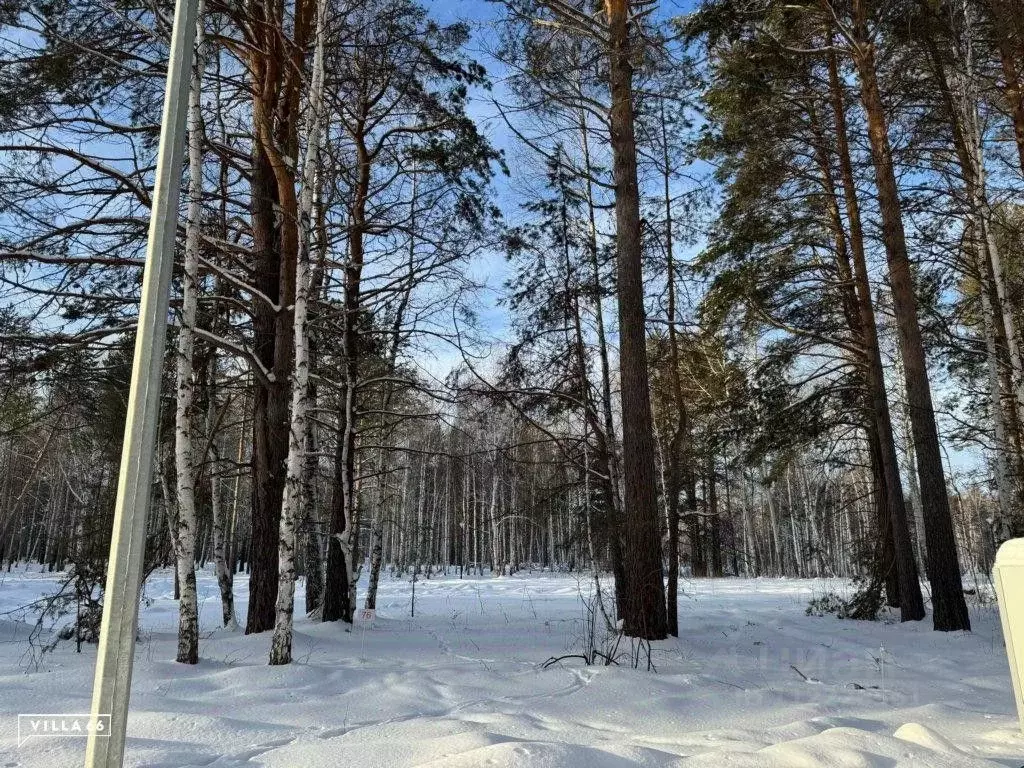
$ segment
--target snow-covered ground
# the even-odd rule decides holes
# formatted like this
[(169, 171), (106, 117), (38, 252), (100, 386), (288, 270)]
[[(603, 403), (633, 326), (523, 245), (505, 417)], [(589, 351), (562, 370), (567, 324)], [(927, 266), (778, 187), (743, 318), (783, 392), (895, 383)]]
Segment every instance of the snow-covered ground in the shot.
[[(410, 582), (386, 579), (381, 587), (378, 618), (370, 629), (298, 620), (293, 665), (268, 667), (269, 634), (251, 637), (217, 628), (220, 606), (211, 573), (201, 574), (201, 664), (190, 668), (173, 662), (176, 619), (170, 572), (159, 572), (147, 585), (134, 677), (126, 765), (166, 768), (193, 766), (269, 766), (280, 768), (442, 766), (456, 768), (495, 766), (607, 768), (613, 766), (918, 766), (960, 768), (1024, 765), (1024, 739), (1017, 730), (1007, 665), (995, 607), (972, 608), (973, 633), (934, 633), (929, 624), (867, 623), (804, 615), (809, 598), (844, 584), (801, 580), (698, 580), (685, 582), (680, 600), (681, 639), (655, 643), (654, 672), (612, 666), (588, 667), (573, 659), (542, 669), (544, 660), (578, 649), (583, 627), (580, 594), (590, 586), (564, 574), (534, 573), (494, 579), (437, 577), (417, 583), (415, 619), (410, 617)], [(0, 767), (60, 768), (82, 764), (84, 739), (32, 737), (17, 746), (17, 713), (88, 712), (95, 647), (79, 654), (66, 642), (34, 668), (27, 650), (27, 626), (16, 613), (0, 616)], [(4, 574), (0, 583), (0, 614), (54, 588), (55, 577), (30, 570)], [(245, 609), (246, 578), (237, 581), (239, 604)]]

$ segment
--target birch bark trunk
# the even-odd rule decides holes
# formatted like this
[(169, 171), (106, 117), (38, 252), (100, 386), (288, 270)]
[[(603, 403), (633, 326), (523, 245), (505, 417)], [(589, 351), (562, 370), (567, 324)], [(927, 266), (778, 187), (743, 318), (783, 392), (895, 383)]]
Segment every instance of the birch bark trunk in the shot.
[(201, 103), (202, 76), (204, 65), (204, 3), (200, 0), (197, 13), (196, 54), (189, 95), (188, 186), (189, 201), (185, 225), (186, 230), (184, 254), (182, 313), (177, 346), (177, 397), (175, 417), (175, 464), (178, 513), (174, 521), (176, 534), (172, 539), (176, 557), (176, 572), (180, 589), (178, 642), (176, 659), (179, 663), (198, 664), (198, 610), (195, 568), (195, 553), (197, 526), (195, 495), (195, 445), (194, 422), (195, 377), (194, 364), (195, 332), (198, 298), (199, 239), (202, 214), (203, 133)]
[(497, 517), (499, 478), (497, 467), (497, 452), (495, 449), (492, 473), (491, 498), (489, 508), (489, 520), (491, 535), (491, 576), (502, 576), (500, 558), (500, 544)]
[(291, 416), (285, 486), (280, 521), (278, 559), (278, 582), (275, 623), (269, 662), (272, 666), (291, 663), (296, 565), (295, 561), (296, 526), (300, 516), (305, 484), (307, 423), (307, 400), (309, 384), (309, 354), (307, 320), (311, 278), (310, 259), (313, 230), (312, 220), (314, 192), (324, 118), (324, 54), (327, 0), (318, 0), (314, 52), (306, 118), (306, 149), (300, 183), (298, 235), (299, 241), (296, 263), (296, 293), (293, 311), (294, 346), (295, 354), (291, 385)]

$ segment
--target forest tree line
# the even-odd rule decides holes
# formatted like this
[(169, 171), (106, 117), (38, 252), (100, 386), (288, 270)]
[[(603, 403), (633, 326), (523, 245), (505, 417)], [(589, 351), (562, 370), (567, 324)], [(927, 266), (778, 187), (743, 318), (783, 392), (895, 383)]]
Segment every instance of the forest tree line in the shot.
[[(646, 640), (677, 634), (680, 576), (833, 576), (857, 580), (850, 614), (872, 618), (887, 604), (907, 620), (924, 619), (927, 593), (936, 630), (970, 629), (964, 590), (987, 578), (998, 544), (1024, 532), (1024, 273), (1024, 7), (1016, 0), (807, 1), (707, 0), (683, 14), (654, 0), (505, 0), (488, 5), (482, 22), (451, 22), (447, 4), (399, 0), (203, 0), (187, 107), (189, 128), (146, 567), (174, 566), (180, 609), (178, 662), (198, 661), (197, 567), (215, 569), (226, 627), (235, 625), (234, 580), (249, 580), (245, 632), (272, 632), (271, 663), (289, 663), (297, 581), (305, 584), (305, 612), (325, 621), (351, 622), (358, 606), (374, 607), (380, 576), (503, 575), (522, 569), (581, 570), (608, 585), (610, 624)], [(0, 558), (7, 568), (31, 562), (67, 574), (66, 587), (94, 638), (110, 539), (173, 4), (165, 0), (11, 2), (0, 4)]]

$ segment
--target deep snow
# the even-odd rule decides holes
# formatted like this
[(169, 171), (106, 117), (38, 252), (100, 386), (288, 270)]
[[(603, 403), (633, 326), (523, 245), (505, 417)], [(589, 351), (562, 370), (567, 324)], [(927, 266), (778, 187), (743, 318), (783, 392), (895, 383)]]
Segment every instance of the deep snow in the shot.
[[(959, 768), (1024, 765), (1024, 739), (1017, 729), (1006, 659), (995, 607), (973, 607), (974, 633), (934, 633), (929, 624), (867, 623), (804, 615), (810, 597), (845, 585), (818, 580), (732, 579), (684, 581), (680, 601), (681, 639), (655, 643), (655, 673), (616, 667), (585, 667), (577, 659), (542, 669), (544, 660), (577, 649), (583, 623), (580, 591), (589, 592), (589, 583), (566, 574), (524, 573), (510, 577), (434, 578), (416, 584), (416, 618), (409, 618), (410, 582), (386, 578), (381, 585), (378, 619), (371, 628), (297, 620), (294, 663), (284, 668), (266, 665), (270, 635), (248, 636), (218, 628), (220, 606), (215, 582), (209, 571), (200, 576), (201, 624), (200, 664), (189, 668), (173, 662), (176, 614), (169, 571), (160, 571), (147, 583), (135, 669), (126, 765), (172, 768), (191, 766), (270, 766), (277, 768), (444, 766), (565, 766), (595, 768), (618, 766), (919, 766)], [(53, 589), (56, 577), (31, 569), (3, 574), (0, 589), (0, 766), (55, 768), (81, 765), (85, 739), (34, 737), (17, 746), (17, 712), (88, 712), (95, 647), (76, 655), (73, 643), (64, 643), (35, 669), (26, 651), (28, 626), (14, 609)], [(237, 604), (245, 610), (246, 578), (236, 580)]]

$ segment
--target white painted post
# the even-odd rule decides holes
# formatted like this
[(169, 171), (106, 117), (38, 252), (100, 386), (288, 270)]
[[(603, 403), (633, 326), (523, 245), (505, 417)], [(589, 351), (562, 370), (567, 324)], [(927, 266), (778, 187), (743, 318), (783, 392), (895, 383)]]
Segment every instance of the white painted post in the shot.
[(86, 768), (121, 768), (123, 757), (145, 544), (146, 522), (150, 500), (171, 277), (176, 236), (186, 114), (196, 26), (197, 0), (177, 0), (174, 18), (145, 265), (116, 502), (91, 709), (94, 720), (102, 714), (110, 714), (110, 734), (101, 736), (90, 730), (86, 751)]
[(993, 572), (1003, 632), (1020, 726), (1024, 731), (1024, 692), (1021, 687), (1024, 680), (1024, 538), (1010, 539), (1002, 544), (997, 553)]

